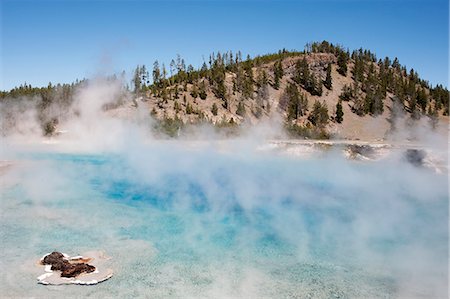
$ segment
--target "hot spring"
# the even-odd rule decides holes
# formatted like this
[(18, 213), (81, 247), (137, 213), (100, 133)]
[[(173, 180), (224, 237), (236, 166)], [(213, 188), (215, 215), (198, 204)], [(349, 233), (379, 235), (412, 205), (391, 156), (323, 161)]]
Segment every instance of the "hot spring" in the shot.
[[(16, 150), (2, 154), (12, 164), (1, 171), (1, 297), (66, 298), (133, 298), (137, 297), (168, 298), (447, 298), (448, 275), (448, 176), (406, 162), (394, 153), (379, 161), (367, 162), (350, 161), (335, 151), (307, 158), (296, 157), (256, 150), (251, 146), (231, 145), (227, 146), (184, 144), (180, 142), (156, 142), (131, 148), (126, 152), (73, 153), (54, 149)], [(43, 254), (55, 250), (75, 254), (97, 249), (104, 250), (111, 260), (115, 275), (109, 280), (94, 286), (44, 286), (36, 284), (36, 278), (42, 271), (35, 263)]]

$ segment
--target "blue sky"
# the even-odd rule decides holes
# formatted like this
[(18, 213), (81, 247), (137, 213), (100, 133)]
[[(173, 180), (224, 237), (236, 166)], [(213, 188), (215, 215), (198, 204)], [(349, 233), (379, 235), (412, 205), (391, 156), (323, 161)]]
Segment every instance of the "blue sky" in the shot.
[(50, 82), (70, 83), (76, 79), (123, 71), (130, 73), (137, 64), (145, 64), (150, 68), (156, 59), (167, 64), (179, 53), (187, 62), (197, 66), (213, 51), (240, 50), (251, 55), (274, 52), (282, 48), (302, 50), (307, 42), (326, 40), (343, 45), (351, 50), (361, 47), (370, 49), (380, 57), (398, 57), (401, 63), (418, 71), (419, 75), (433, 84), (448, 84), (449, 9), (447, 0), (354, 0), (258, 1), (254, 0), (239, 1), (77, 1), (1, 0), (1, 67), (0, 90), (8, 89), (25, 82), (38, 86), (45, 86)]

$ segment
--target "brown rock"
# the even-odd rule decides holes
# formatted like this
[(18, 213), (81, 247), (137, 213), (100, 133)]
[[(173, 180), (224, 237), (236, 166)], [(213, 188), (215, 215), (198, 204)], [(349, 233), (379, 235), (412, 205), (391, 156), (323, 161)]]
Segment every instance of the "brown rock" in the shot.
[(58, 263), (64, 259), (64, 255), (62, 253), (58, 252), (51, 252), (53, 253), (46, 255), (42, 261), (42, 264), (47, 265), (45, 264), (52, 265), (55, 263)]
[(51, 270), (57, 270), (62, 271), (71, 265), (70, 264), (67, 260), (59, 260), (61, 261), (57, 261), (52, 264)]
[[(58, 252), (52, 252), (52, 253), (44, 257), (41, 263), (45, 265), (52, 265), (51, 270), (62, 271), (61, 277), (75, 277), (82, 273), (89, 273), (95, 271), (95, 267), (91, 265), (84, 263), (80, 262), (76, 262), (72, 263), (67, 260), (62, 253)], [(82, 258), (81, 261), (85, 261)]]
[(89, 273), (95, 271), (95, 267), (94, 266), (82, 263), (78, 264), (69, 264), (69, 267), (66, 268), (62, 271), (61, 276), (62, 277), (75, 277), (82, 273)]

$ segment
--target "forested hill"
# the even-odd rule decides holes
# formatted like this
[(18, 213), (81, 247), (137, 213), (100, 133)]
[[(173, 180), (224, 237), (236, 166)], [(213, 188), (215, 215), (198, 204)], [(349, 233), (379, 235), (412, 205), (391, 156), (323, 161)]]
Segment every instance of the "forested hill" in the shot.
[[(361, 49), (350, 52), (342, 47), (324, 42), (308, 44), (302, 52), (282, 50), (275, 54), (243, 58), (240, 52), (212, 53), (198, 70), (188, 64), (179, 56), (171, 62), (168, 69), (156, 60), (151, 69), (142, 64), (135, 69), (131, 86), (122, 90), (115, 105), (109, 105), (104, 109), (118, 109), (123, 106), (131, 110), (139, 105), (148, 109), (149, 116), (158, 120), (158, 128), (172, 135), (187, 125), (206, 122), (222, 128), (238, 127), (242, 123), (255, 124), (274, 115), (281, 116), (288, 131), (295, 135), (316, 138), (326, 138), (332, 136), (357, 139), (360, 135), (381, 138), (394, 131), (397, 118), (412, 122), (426, 119), (432, 128), (448, 123), (449, 105), (449, 92), (442, 85), (432, 86), (412, 69), (410, 71), (395, 58), (378, 58), (371, 51)], [(2, 116), (7, 116), (13, 100), (23, 96), (31, 97), (38, 111), (37, 115), (45, 134), (53, 134), (72, 103), (74, 90), (85, 85), (86, 80), (69, 85), (50, 85), (46, 88), (34, 88), (28, 85), (24, 85), (7, 92), (1, 92)], [(3, 127), (11, 127), (11, 121), (5, 125), (3, 120)], [(123, 100), (132, 97), (132, 102)], [(59, 109), (49, 109), (56, 105)], [(121, 78), (111, 77), (113, 81)]]

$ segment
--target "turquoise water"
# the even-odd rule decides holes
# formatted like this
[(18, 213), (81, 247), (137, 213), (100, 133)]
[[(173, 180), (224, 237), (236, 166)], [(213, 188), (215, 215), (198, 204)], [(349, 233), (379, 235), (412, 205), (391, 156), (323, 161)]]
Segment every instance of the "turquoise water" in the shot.
[[(171, 146), (154, 146), (126, 154), (87, 155), (55, 153), (20, 153), (14, 166), (3, 175), (1, 228), (2, 250), (1, 267), (10, 271), (3, 271), (1, 289), (4, 296), (14, 298), (24, 297), (47, 298), (58, 297), (127, 298), (140, 297), (163, 298), (171, 297), (232, 298), (445, 298), (447, 293), (448, 223), (448, 205), (447, 176), (409, 165), (399, 160), (364, 163), (348, 161), (332, 155), (319, 158), (303, 159), (252, 152), (232, 153), (209, 149), (187, 150)], [(75, 254), (102, 249), (110, 256), (115, 277), (94, 287), (36, 285), (36, 278), (43, 270), (33, 264), (44, 254), (54, 250)]]

